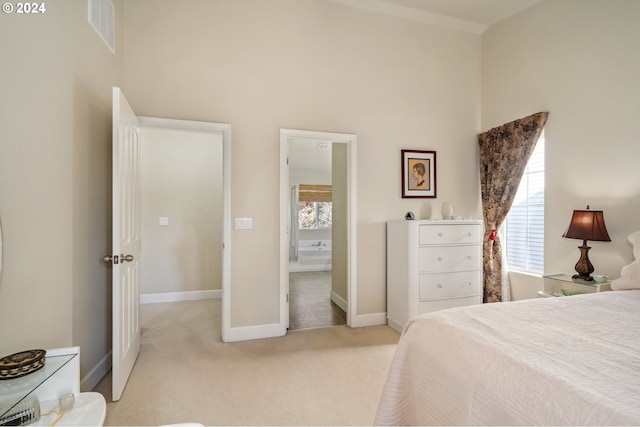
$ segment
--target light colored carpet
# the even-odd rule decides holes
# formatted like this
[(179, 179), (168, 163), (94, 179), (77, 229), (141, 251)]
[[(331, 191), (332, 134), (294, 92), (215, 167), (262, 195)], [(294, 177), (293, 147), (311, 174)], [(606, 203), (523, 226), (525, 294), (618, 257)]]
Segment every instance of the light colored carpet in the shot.
[(400, 335), (386, 325), (353, 329), (343, 326), (289, 332), (285, 337), (225, 344), (220, 339), (221, 322), (220, 299), (143, 305), (141, 309), (142, 349), (122, 397), (118, 402), (111, 402), (111, 375), (105, 376), (94, 390), (103, 394), (107, 401), (106, 425), (159, 425), (175, 423), (195, 422), (208, 425), (372, 425), (380, 394)]

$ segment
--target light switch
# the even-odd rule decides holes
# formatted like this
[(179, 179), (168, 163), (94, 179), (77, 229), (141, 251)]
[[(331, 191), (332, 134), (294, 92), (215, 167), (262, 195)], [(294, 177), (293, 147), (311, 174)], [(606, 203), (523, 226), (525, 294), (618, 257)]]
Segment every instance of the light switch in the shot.
[(169, 224), (169, 218), (167, 217), (159, 217), (159, 225), (162, 226), (168, 226)]
[(238, 229), (252, 229), (252, 218), (236, 218), (235, 221), (235, 228)]

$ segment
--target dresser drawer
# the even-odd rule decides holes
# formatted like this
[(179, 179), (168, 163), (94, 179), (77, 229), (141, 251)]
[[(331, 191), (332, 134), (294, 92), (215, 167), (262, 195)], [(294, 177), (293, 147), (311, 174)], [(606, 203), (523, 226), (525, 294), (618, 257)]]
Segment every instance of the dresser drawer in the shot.
[(449, 272), (469, 270), (475, 270), (482, 265), (482, 247), (479, 243), (475, 245), (466, 245), (447, 247), (419, 247), (419, 268), (420, 272)]
[(482, 295), (476, 295), (467, 297), (452, 299), (435, 300), (425, 301), (420, 301), (418, 305), (417, 312), (418, 315), (440, 310), (478, 304), (483, 304)]
[(419, 281), (419, 299), (422, 301), (455, 298), (478, 295), (482, 295), (482, 274), (480, 270), (468, 271), (452, 273), (430, 274), (421, 274)]
[(445, 224), (441, 225), (421, 225), (419, 228), (419, 245), (437, 245), (460, 244), (482, 243), (482, 224), (470, 224), (448, 225)]

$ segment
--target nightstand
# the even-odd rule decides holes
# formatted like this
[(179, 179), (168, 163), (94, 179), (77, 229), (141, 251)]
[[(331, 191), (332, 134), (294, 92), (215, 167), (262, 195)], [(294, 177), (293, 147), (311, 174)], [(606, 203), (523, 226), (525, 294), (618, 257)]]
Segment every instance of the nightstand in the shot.
[(610, 281), (599, 283), (595, 281), (586, 281), (579, 279), (573, 279), (571, 274), (550, 274), (548, 275), (543, 275), (543, 289), (537, 293), (541, 297), (563, 296), (577, 294), (591, 293), (607, 291), (611, 291)]

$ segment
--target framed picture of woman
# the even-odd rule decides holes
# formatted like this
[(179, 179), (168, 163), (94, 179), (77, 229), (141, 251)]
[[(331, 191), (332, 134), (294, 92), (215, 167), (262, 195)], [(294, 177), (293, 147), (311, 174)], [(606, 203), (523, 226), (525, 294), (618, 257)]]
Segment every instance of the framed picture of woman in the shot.
[(436, 198), (436, 151), (401, 150), (402, 164), (402, 198)]

